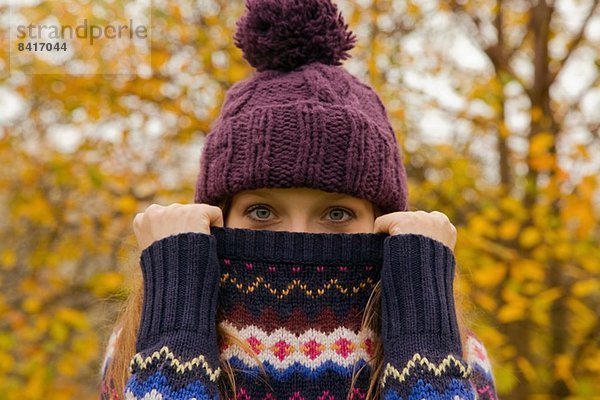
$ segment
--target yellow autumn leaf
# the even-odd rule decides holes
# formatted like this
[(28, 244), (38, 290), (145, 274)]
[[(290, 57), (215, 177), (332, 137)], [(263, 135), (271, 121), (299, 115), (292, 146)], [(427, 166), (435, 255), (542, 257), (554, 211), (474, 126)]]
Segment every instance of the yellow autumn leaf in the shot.
[(583, 178), (581, 182), (578, 186), (577, 189), (581, 196), (585, 199), (592, 199), (596, 192), (598, 185), (598, 176), (588, 175)]
[(557, 259), (560, 260), (566, 261), (567, 260), (571, 257), (572, 251), (571, 245), (565, 241), (561, 241), (554, 246), (553, 245), (554, 254)]
[(124, 195), (126, 196), (121, 196), (117, 201), (116, 205), (117, 209), (121, 211), (126, 214), (133, 214), (136, 210), (137, 212), (138, 203), (137, 201), (134, 197), (129, 195)]
[(7, 371), (9, 371), (13, 369), (15, 365), (15, 361), (14, 357), (8, 352), (4, 351), (0, 353), (0, 372)]
[(578, 144), (575, 146), (577, 154), (581, 159), (585, 160), (589, 160), (590, 157), (587, 145), (583, 144)]
[(40, 300), (36, 298), (31, 297), (27, 297), (23, 302), (22, 305), (22, 309), (28, 313), (33, 314), (34, 314), (40, 311), (42, 307), (42, 304)]
[(584, 269), (589, 272), (595, 274), (600, 274), (600, 257), (584, 257), (579, 259), (579, 262)]
[(54, 214), (50, 205), (42, 193), (36, 193), (28, 200), (19, 203), (15, 209), (16, 215), (27, 219), (37, 224), (44, 226), (50, 226), (55, 223)]
[(247, 76), (248, 72), (248, 70), (241, 65), (239, 64), (234, 64), (228, 71), (228, 78), (232, 81), (237, 81), (243, 79)]
[(123, 274), (117, 271), (110, 271), (106, 272), (99, 273), (93, 276), (88, 283), (88, 285), (95, 294), (99, 297), (103, 297), (112, 293), (120, 289), (124, 282), (124, 278)]
[(415, 18), (421, 13), (421, 9), (420, 6), (413, 1), (409, 1), (406, 7), (406, 11), (408, 14), (414, 18)]
[(495, 287), (506, 276), (507, 268), (506, 264), (498, 263), (490, 264), (482, 265), (475, 267), (472, 273), (472, 276), (474, 283), (481, 287)]
[(0, 254), (0, 262), (2, 269), (8, 270), (13, 268), (16, 263), (16, 254), (15, 250), (11, 248), (8, 248), (3, 250)]
[(484, 216), (490, 221), (496, 222), (497, 221), (501, 218), (501, 214), (499, 210), (495, 207), (486, 207), (482, 212), (483, 216)]
[(497, 307), (497, 300), (492, 296), (484, 292), (478, 292), (473, 295), (476, 304), (489, 313), (491, 313), (495, 311)]
[(89, 360), (93, 360), (99, 349), (99, 344), (98, 339), (96, 335), (92, 333), (80, 336), (73, 339), (72, 346), (74, 352), (79, 355), (80, 359), (84, 361)]
[(553, 134), (549, 132), (540, 132), (532, 137), (530, 144), (530, 155), (535, 156), (543, 155), (547, 153), (554, 142), (555, 138)]
[(65, 343), (68, 338), (69, 334), (69, 330), (67, 326), (61, 321), (57, 320), (53, 320), (50, 324), (49, 329), (50, 337), (54, 340), (59, 343)]
[(535, 368), (533, 366), (530, 361), (525, 358), (521, 356), (517, 356), (517, 364), (523, 373), (527, 380), (531, 382), (536, 380), (538, 375)]
[(523, 248), (530, 248), (540, 243), (541, 239), (541, 235), (539, 231), (536, 227), (529, 226), (524, 229), (519, 237), (519, 242)]
[(496, 229), (489, 220), (482, 215), (474, 215), (469, 222), (471, 228), (474, 233), (480, 236), (485, 236), (492, 239), (495, 235)]
[(565, 354), (561, 354), (554, 357), (554, 371), (556, 377), (568, 382), (573, 382), (574, 378), (572, 374), (573, 368), (572, 359), (569, 355)]
[(63, 357), (58, 361), (57, 366), (58, 371), (65, 376), (70, 377), (76, 376), (79, 368), (77, 359), (70, 357), (68, 355)]
[(530, 161), (530, 165), (534, 170), (539, 171), (548, 171), (552, 169), (556, 166), (556, 157), (549, 153), (547, 154), (539, 154), (531, 157)]
[(600, 281), (596, 278), (588, 279), (579, 281), (574, 283), (571, 290), (574, 295), (578, 297), (585, 297), (591, 294), (595, 294), (600, 293)]
[(497, 314), (498, 320), (504, 323), (514, 322), (515, 321), (522, 320), (525, 316), (526, 307), (515, 304), (504, 304), (500, 309)]
[(32, 371), (29, 375), (29, 379), (24, 387), (22, 388), (21, 395), (23, 398), (32, 399), (39, 399), (44, 398), (43, 393), (45, 390), (46, 370), (41, 366), (43, 365), (38, 365), (38, 368)]
[(498, 125), (498, 128), (499, 136), (504, 139), (510, 137), (510, 131), (509, 129), (504, 122), (505, 121), (501, 121)]
[(509, 219), (502, 221), (498, 229), (499, 237), (504, 240), (510, 240), (514, 239), (517, 235), (522, 224), (517, 220), (513, 219)]
[(509, 196), (499, 199), (499, 205), (502, 210), (518, 220), (523, 221), (527, 216), (527, 210), (525, 210), (523, 205), (521, 201)]
[(522, 258), (514, 261), (511, 265), (511, 276), (518, 282), (523, 282), (527, 280), (538, 282), (543, 282), (546, 277), (546, 266), (543, 264), (535, 260)]
[(563, 289), (558, 287), (554, 287), (545, 290), (537, 295), (532, 301), (533, 303), (537, 303), (541, 304), (545, 306), (550, 306), (552, 303), (563, 295)]
[(56, 318), (73, 327), (79, 330), (81, 330), (89, 327), (89, 324), (86, 315), (81, 311), (72, 308), (62, 307), (56, 313)]
[(541, 117), (543, 116), (543, 112), (541, 108), (537, 106), (535, 106), (531, 108), (531, 118), (533, 122), (537, 122), (540, 121)]
[(590, 308), (590, 306), (583, 301), (578, 298), (572, 296), (567, 298), (566, 302), (573, 315), (577, 315), (577, 317), (580, 321), (580, 324), (583, 324), (583, 326), (589, 326), (595, 319), (598, 315), (598, 311), (594, 308)]

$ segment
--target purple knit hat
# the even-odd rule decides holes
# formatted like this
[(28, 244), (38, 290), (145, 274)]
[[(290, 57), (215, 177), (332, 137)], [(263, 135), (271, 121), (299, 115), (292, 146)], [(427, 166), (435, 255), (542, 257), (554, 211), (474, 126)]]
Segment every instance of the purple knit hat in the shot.
[(372, 201), (385, 213), (407, 210), (407, 181), (401, 152), (383, 104), (374, 90), (341, 67), (341, 60), (351, 56), (346, 52), (353, 48), (356, 39), (331, 0), (246, 0), (246, 13), (237, 23), (237, 30), (234, 36), (235, 45), (243, 50), (244, 58), (258, 71), (250, 77), (234, 84), (226, 94), (220, 115), (214, 122), (203, 146), (194, 202), (216, 205), (226, 197), (246, 189), (305, 187), (347, 194)]

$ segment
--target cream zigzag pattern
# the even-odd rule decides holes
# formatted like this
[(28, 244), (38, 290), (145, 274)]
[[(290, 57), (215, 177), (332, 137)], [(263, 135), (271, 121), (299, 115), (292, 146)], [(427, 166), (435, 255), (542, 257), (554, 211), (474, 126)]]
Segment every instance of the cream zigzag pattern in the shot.
[(222, 368), (211, 369), (204, 356), (200, 355), (188, 361), (184, 362), (175, 356), (168, 346), (163, 346), (161, 349), (144, 358), (139, 352), (132, 359), (129, 366), (129, 372), (133, 374), (134, 372), (134, 367), (136, 366), (140, 369), (146, 369), (152, 364), (164, 360), (179, 373), (183, 374), (187, 370), (202, 367), (211, 381), (216, 381), (220, 374)]
[[(223, 320), (218, 324), (253, 346), (256, 350), (258, 358), (263, 362), (268, 361), (275, 369), (284, 370), (296, 363), (300, 364), (310, 369), (316, 369), (326, 362), (333, 362), (344, 367), (352, 367), (358, 360), (365, 360), (373, 367), (371, 357), (367, 350), (367, 339), (374, 345), (376, 338), (374, 333), (371, 329), (362, 330), (357, 333), (345, 327), (339, 327), (328, 334), (315, 329), (309, 329), (300, 335), (296, 335), (284, 328), (279, 328), (268, 334), (257, 326), (251, 325), (238, 329), (227, 321)], [(252, 356), (235, 344), (231, 344), (221, 352), (221, 357), (228, 360), (235, 357), (250, 367), (256, 367), (256, 362)], [(319, 343), (320, 353), (312, 359), (305, 344), (312, 341)], [(352, 349), (344, 355), (342, 344), (346, 345)]]
[(416, 353), (411, 360), (409, 360), (401, 372), (389, 363), (386, 366), (381, 382), (383, 388), (389, 375), (400, 382), (404, 382), (416, 366), (420, 365), (424, 367), (435, 375), (440, 376), (446, 372), (452, 366), (458, 367), (463, 378), (469, 378), (472, 372), (471, 366), (467, 364), (467, 367), (453, 356), (449, 355), (438, 364), (430, 362), (426, 357), (422, 357), (420, 354)]
[(336, 289), (342, 294), (349, 296), (353, 296), (366, 289), (371, 289), (374, 285), (374, 281), (369, 277), (357, 287), (354, 286), (350, 288), (344, 287), (338, 283), (338, 278), (332, 278), (326, 283), (320, 287), (315, 289), (308, 289), (308, 285), (299, 279), (294, 279), (287, 285), (285, 289), (280, 289), (272, 288), (271, 282), (265, 282), (265, 278), (260, 276), (255, 277), (254, 282), (246, 285), (238, 282), (237, 278), (233, 277), (228, 273), (224, 273), (221, 277), (220, 281), (222, 285), (231, 284), (245, 294), (251, 293), (261, 286), (265, 287), (271, 294), (275, 295), (278, 299), (282, 299), (290, 294), (294, 288), (298, 288), (304, 292), (308, 297), (314, 298), (322, 296), (329, 290)]

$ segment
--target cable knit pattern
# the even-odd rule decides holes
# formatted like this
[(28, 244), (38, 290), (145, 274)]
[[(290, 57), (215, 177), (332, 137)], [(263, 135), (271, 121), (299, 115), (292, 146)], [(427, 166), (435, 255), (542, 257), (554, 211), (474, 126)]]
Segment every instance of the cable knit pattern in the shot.
[(241, 81), (229, 90), (222, 108), (222, 114), (215, 122), (204, 143), (195, 195), (195, 203), (216, 204), (225, 197), (243, 190), (263, 187), (276, 188), (307, 187), (344, 193), (369, 200), (378, 205), (384, 213), (405, 210), (407, 198), (406, 175), (396, 136), (386, 116), (386, 112), (376, 93), (342, 68), (318, 63), (311, 63), (291, 72), (271, 71), (260, 72), (252, 81)]
[(214, 205), (240, 191), (265, 187), (272, 188), (308, 187), (331, 192), (339, 192), (366, 199), (377, 205), (384, 214), (407, 209), (408, 187), (402, 152), (383, 103), (374, 89), (346, 70), (340, 61), (349, 58), (356, 39), (332, 0), (246, 0), (246, 14), (238, 20), (233, 42), (242, 49), (244, 56), (256, 69), (254, 74), (233, 84), (226, 93), (220, 112), (204, 142), (197, 175), (194, 202)]
[[(145, 299), (135, 355), (130, 364), (131, 377), (127, 383), (125, 399), (219, 399), (219, 385), (223, 384), (229, 400), (234, 397), (217, 362), (227, 360), (234, 366), (238, 399), (318, 399), (323, 400), (364, 399), (373, 367), (374, 346), (377, 340), (383, 340), (384, 369), (378, 378), (382, 399), (495, 399), (493, 379), (485, 350), (478, 340), (469, 333), (467, 357), (463, 359), (452, 294), (452, 285), (455, 263), (451, 250), (436, 240), (417, 234), (388, 235), (382, 234), (332, 234), (264, 231), (211, 227), (211, 234), (181, 233), (155, 242), (141, 254), (141, 264), (145, 281)], [(378, 279), (382, 280), (381, 337), (370, 329), (361, 329), (361, 322), (368, 299)], [(235, 343), (216, 343), (216, 324), (248, 343), (266, 370), (265, 377), (253, 358)], [(350, 393), (352, 371), (359, 371), (355, 389)], [(104, 398), (121, 398), (108, 395), (110, 384), (103, 381)]]

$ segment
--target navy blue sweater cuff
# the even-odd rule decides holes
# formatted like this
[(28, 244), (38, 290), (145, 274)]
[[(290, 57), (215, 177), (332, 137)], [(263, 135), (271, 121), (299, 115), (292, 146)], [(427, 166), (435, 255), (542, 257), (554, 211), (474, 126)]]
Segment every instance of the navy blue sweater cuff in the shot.
[(147, 351), (161, 345), (166, 344), (178, 351), (180, 356), (193, 356), (201, 349), (213, 358), (218, 356), (216, 329), (216, 312), (220, 273), (215, 237), (204, 233), (188, 232), (174, 235), (155, 241), (141, 253), (140, 262), (144, 280), (144, 301), (135, 351)]
[(400, 234), (385, 238), (383, 261), (381, 276), (382, 282), (382, 337), (386, 351), (386, 358), (398, 361), (409, 359), (414, 355), (414, 349), (419, 349), (424, 355), (444, 357), (448, 354), (460, 355), (462, 351), (453, 293), (453, 284), (456, 262), (452, 250), (441, 242), (430, 237), (418, 234)]

